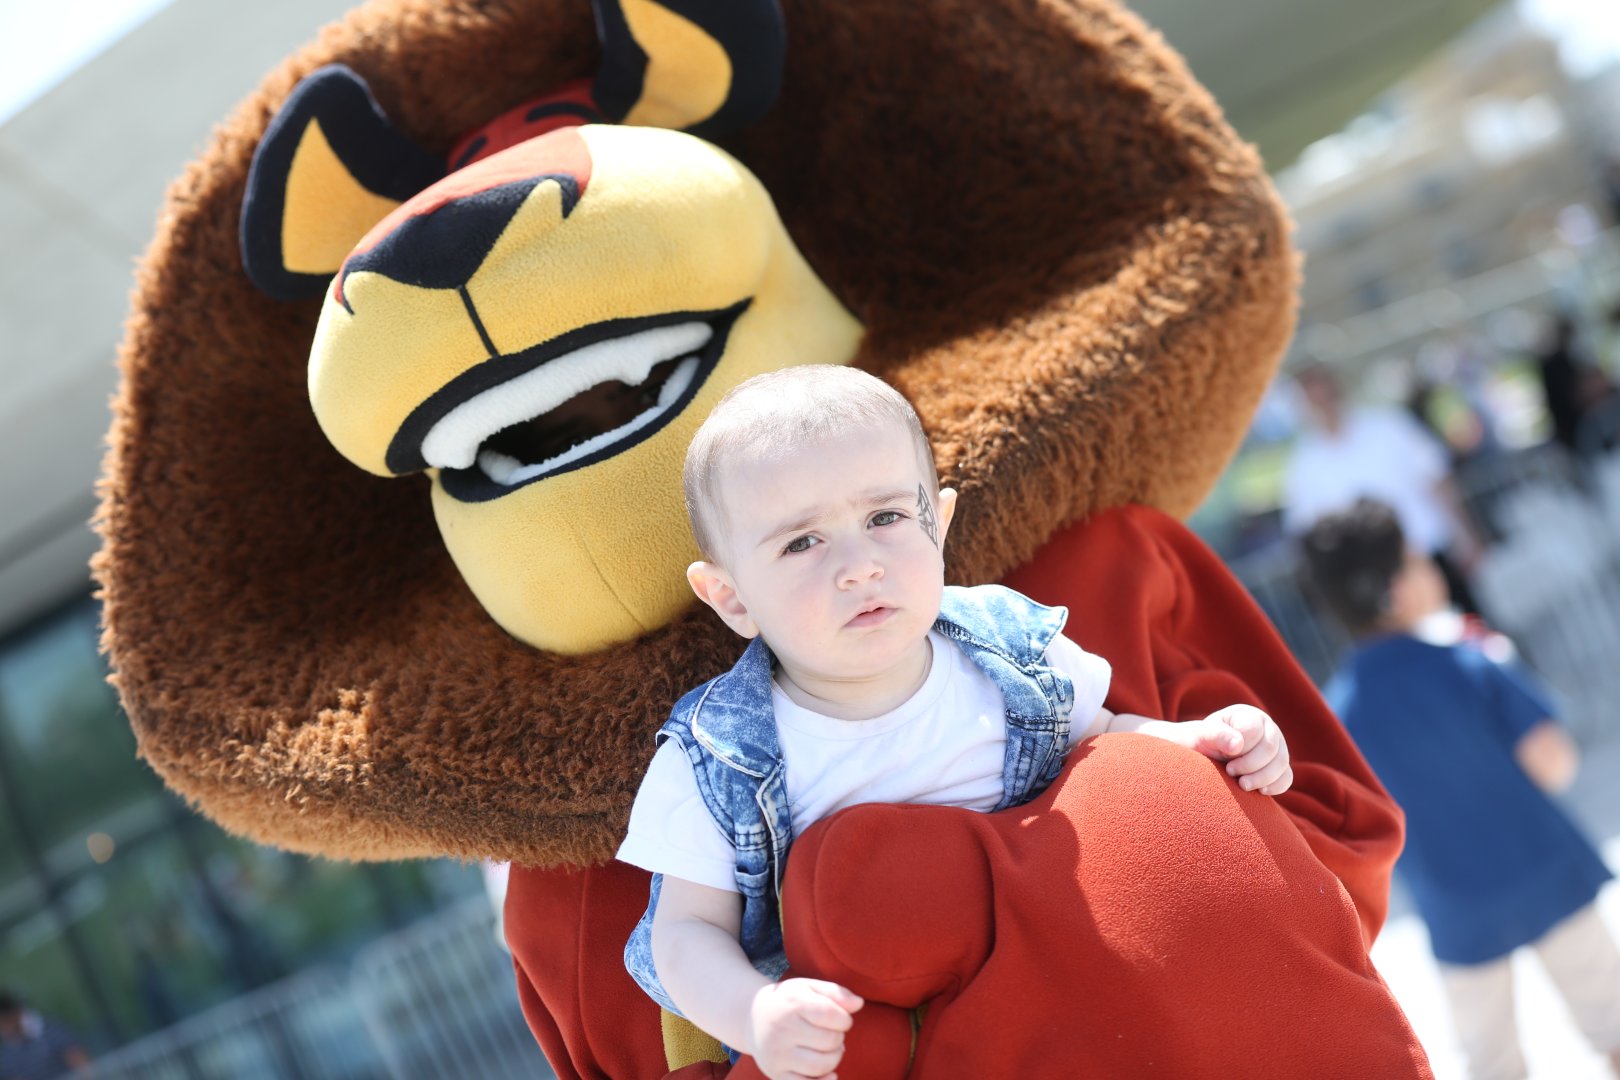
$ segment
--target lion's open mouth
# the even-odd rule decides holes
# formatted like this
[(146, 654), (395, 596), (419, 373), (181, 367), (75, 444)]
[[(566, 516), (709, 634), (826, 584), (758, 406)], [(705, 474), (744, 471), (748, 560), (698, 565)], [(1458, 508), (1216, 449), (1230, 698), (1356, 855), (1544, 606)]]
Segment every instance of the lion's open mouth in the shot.
[(707, 322), (693, 321), (604, 340), (557, 357), (461, 403), (434, 425), (422, 442), (422, 457), (431, 468), (467, 469), (476, 463), (490, 480), (509, 486), (559, 469), (625, 437), (656, 419), (693, 383), (699, 352), (714, 335)]
[(465, 501), (493, 500), (523, 485), (617, 455), (655, 432), (682, 410), (719, 361), (731, 326), (747, 303), (719, 312), (677, 314), (594, 324), (517, 355), (494, 358), (456, 378), (411, 413), (390, 444), (388, 466), (397, 473), (438, 467), (445, 492)]

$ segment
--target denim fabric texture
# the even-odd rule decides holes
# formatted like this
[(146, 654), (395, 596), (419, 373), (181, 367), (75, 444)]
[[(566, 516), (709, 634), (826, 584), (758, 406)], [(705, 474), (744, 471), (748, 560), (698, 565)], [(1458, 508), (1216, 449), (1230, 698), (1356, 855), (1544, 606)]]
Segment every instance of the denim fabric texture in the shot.
[[(783, 865), (794, 837), (771, 697), (774, 659), (762, 639), (755, 638), (732, 669), (682, 697), (657, 735), (658, 743), (674, 738), (690, 759), (700, 794), (711, 815), (737, 849), (736, 881), (743, 903), (740, 943), (755, 968), (774, 980), (786, 971), (778, 904)], [(934, 629), (955, 643), (1002, 693), (1008, 732), (1003, 769), (1003, 797), (996, 810), (1025, 803), (1042, 792), (1058, 774), (1067, 748), (1074, 691), (1070, 679), (1045, 663), (1044, 653), (1067, 619), (1067, 609), (1046, 607), (1002, 586), (946, 587)], [(679, 1014), (658, 978), (652, 959), (651, 932), (663, 876), (654, 874), (648, 907), (627, 943), (624, 960), (632, 977), (663, 1007)]]

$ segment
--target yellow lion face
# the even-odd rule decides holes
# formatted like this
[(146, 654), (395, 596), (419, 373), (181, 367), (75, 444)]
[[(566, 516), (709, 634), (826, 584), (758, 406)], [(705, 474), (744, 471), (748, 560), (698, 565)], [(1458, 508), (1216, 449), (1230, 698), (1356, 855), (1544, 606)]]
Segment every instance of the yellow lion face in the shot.
[(428, 471), (436, 520), (453, 559), (480, 602), (507, 632), (541, 649), (578, 654), (622, 642), (669, 622), (690, 600), (683, 569), (697, 554), (687, 527), (679, 485), (689, 438), (722, 394), (753, 374), (799, 363), (849, 363), (862, 328), (817, 279), (786, 234), (761, 183), (736, 160), (700, 138), (664, 130), (594, 125), (555, 131), (468, 166), (408, 201), (377, 225), (348, 258), (323, 306), (309, 369), (310, 398), (324, 434), (347, 459), (379, 476)]

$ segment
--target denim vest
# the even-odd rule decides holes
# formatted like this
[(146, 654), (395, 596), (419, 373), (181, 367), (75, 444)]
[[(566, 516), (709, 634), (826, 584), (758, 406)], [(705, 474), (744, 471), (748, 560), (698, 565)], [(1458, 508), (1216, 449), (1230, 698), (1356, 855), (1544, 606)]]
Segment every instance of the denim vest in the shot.
[[(737, 849), (736, 881), (743, 900), (740, 943), (756, 970), (777, 980), (786, 968), (778, 906), (783, 864), (794, 837), (771, 697), (773, 656), (762, 640), (755, 637), (733, 669), (683, 696), (657, 735), (658, 744), (674, 738), (690, 759), (700, 794), (711, 815)], [(1024, 803), (1038, 795), (1057, 777), (1067, 749), (1073, 694), (1071, 679), (1044, 663), (1044, 652), (1066, 621), (1066, 609), (1044, 607), (1001, 585), (969, 588), (946, 587), (935, 630), (955, 643), (1000, 691), (1005, 707), (1007, 734), (1003, 771), (1003, 797), (996, 810)], [(663, 876), (652, 876), (649, 906), (626, 944), (625, 961), (630, 974), (661, 1006), (680, 1015), (654, 971), (651, 944), (652, 924)]]

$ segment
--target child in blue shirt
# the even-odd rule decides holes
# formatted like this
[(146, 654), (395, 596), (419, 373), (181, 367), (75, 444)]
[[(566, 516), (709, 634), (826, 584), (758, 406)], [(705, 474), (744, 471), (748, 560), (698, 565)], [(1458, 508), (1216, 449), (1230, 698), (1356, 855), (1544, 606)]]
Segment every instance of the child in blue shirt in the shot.
[(47, 1080), (87, 1066), (91, 1060), (77, 1039), (63, 1024), (24, 1005), (21, 999), (8, 991), (0, 990), (0, 1080)]
[(1594, 898), (1611, 875), (1588, 840), (1549, 797), (1573, 780), (1577, 754), (1539, 689), (1511, 663), (1511, 648), (1504, 638), (1459, 632), (1466, 625), (1448, 612), (1444, 580), (1431, 558), (1407, 546), (1391, 507), (1365, 498), (1348, 511), (1323, 518), (1302, 540), (1310, 582), (1358, 642), (1325, 694), (1376, 773), (1407, 815), (1407, 844), (1398, 868), (1426, 922), (1472, 1077), (1481, 1080), (1521, 1078), (1527, 1074), (1514, 1023), (1510, 954), (1523, 944), (1534, 947), (1583, 1032), (1620, 1070), (1620, 953), (1594, 908)]

